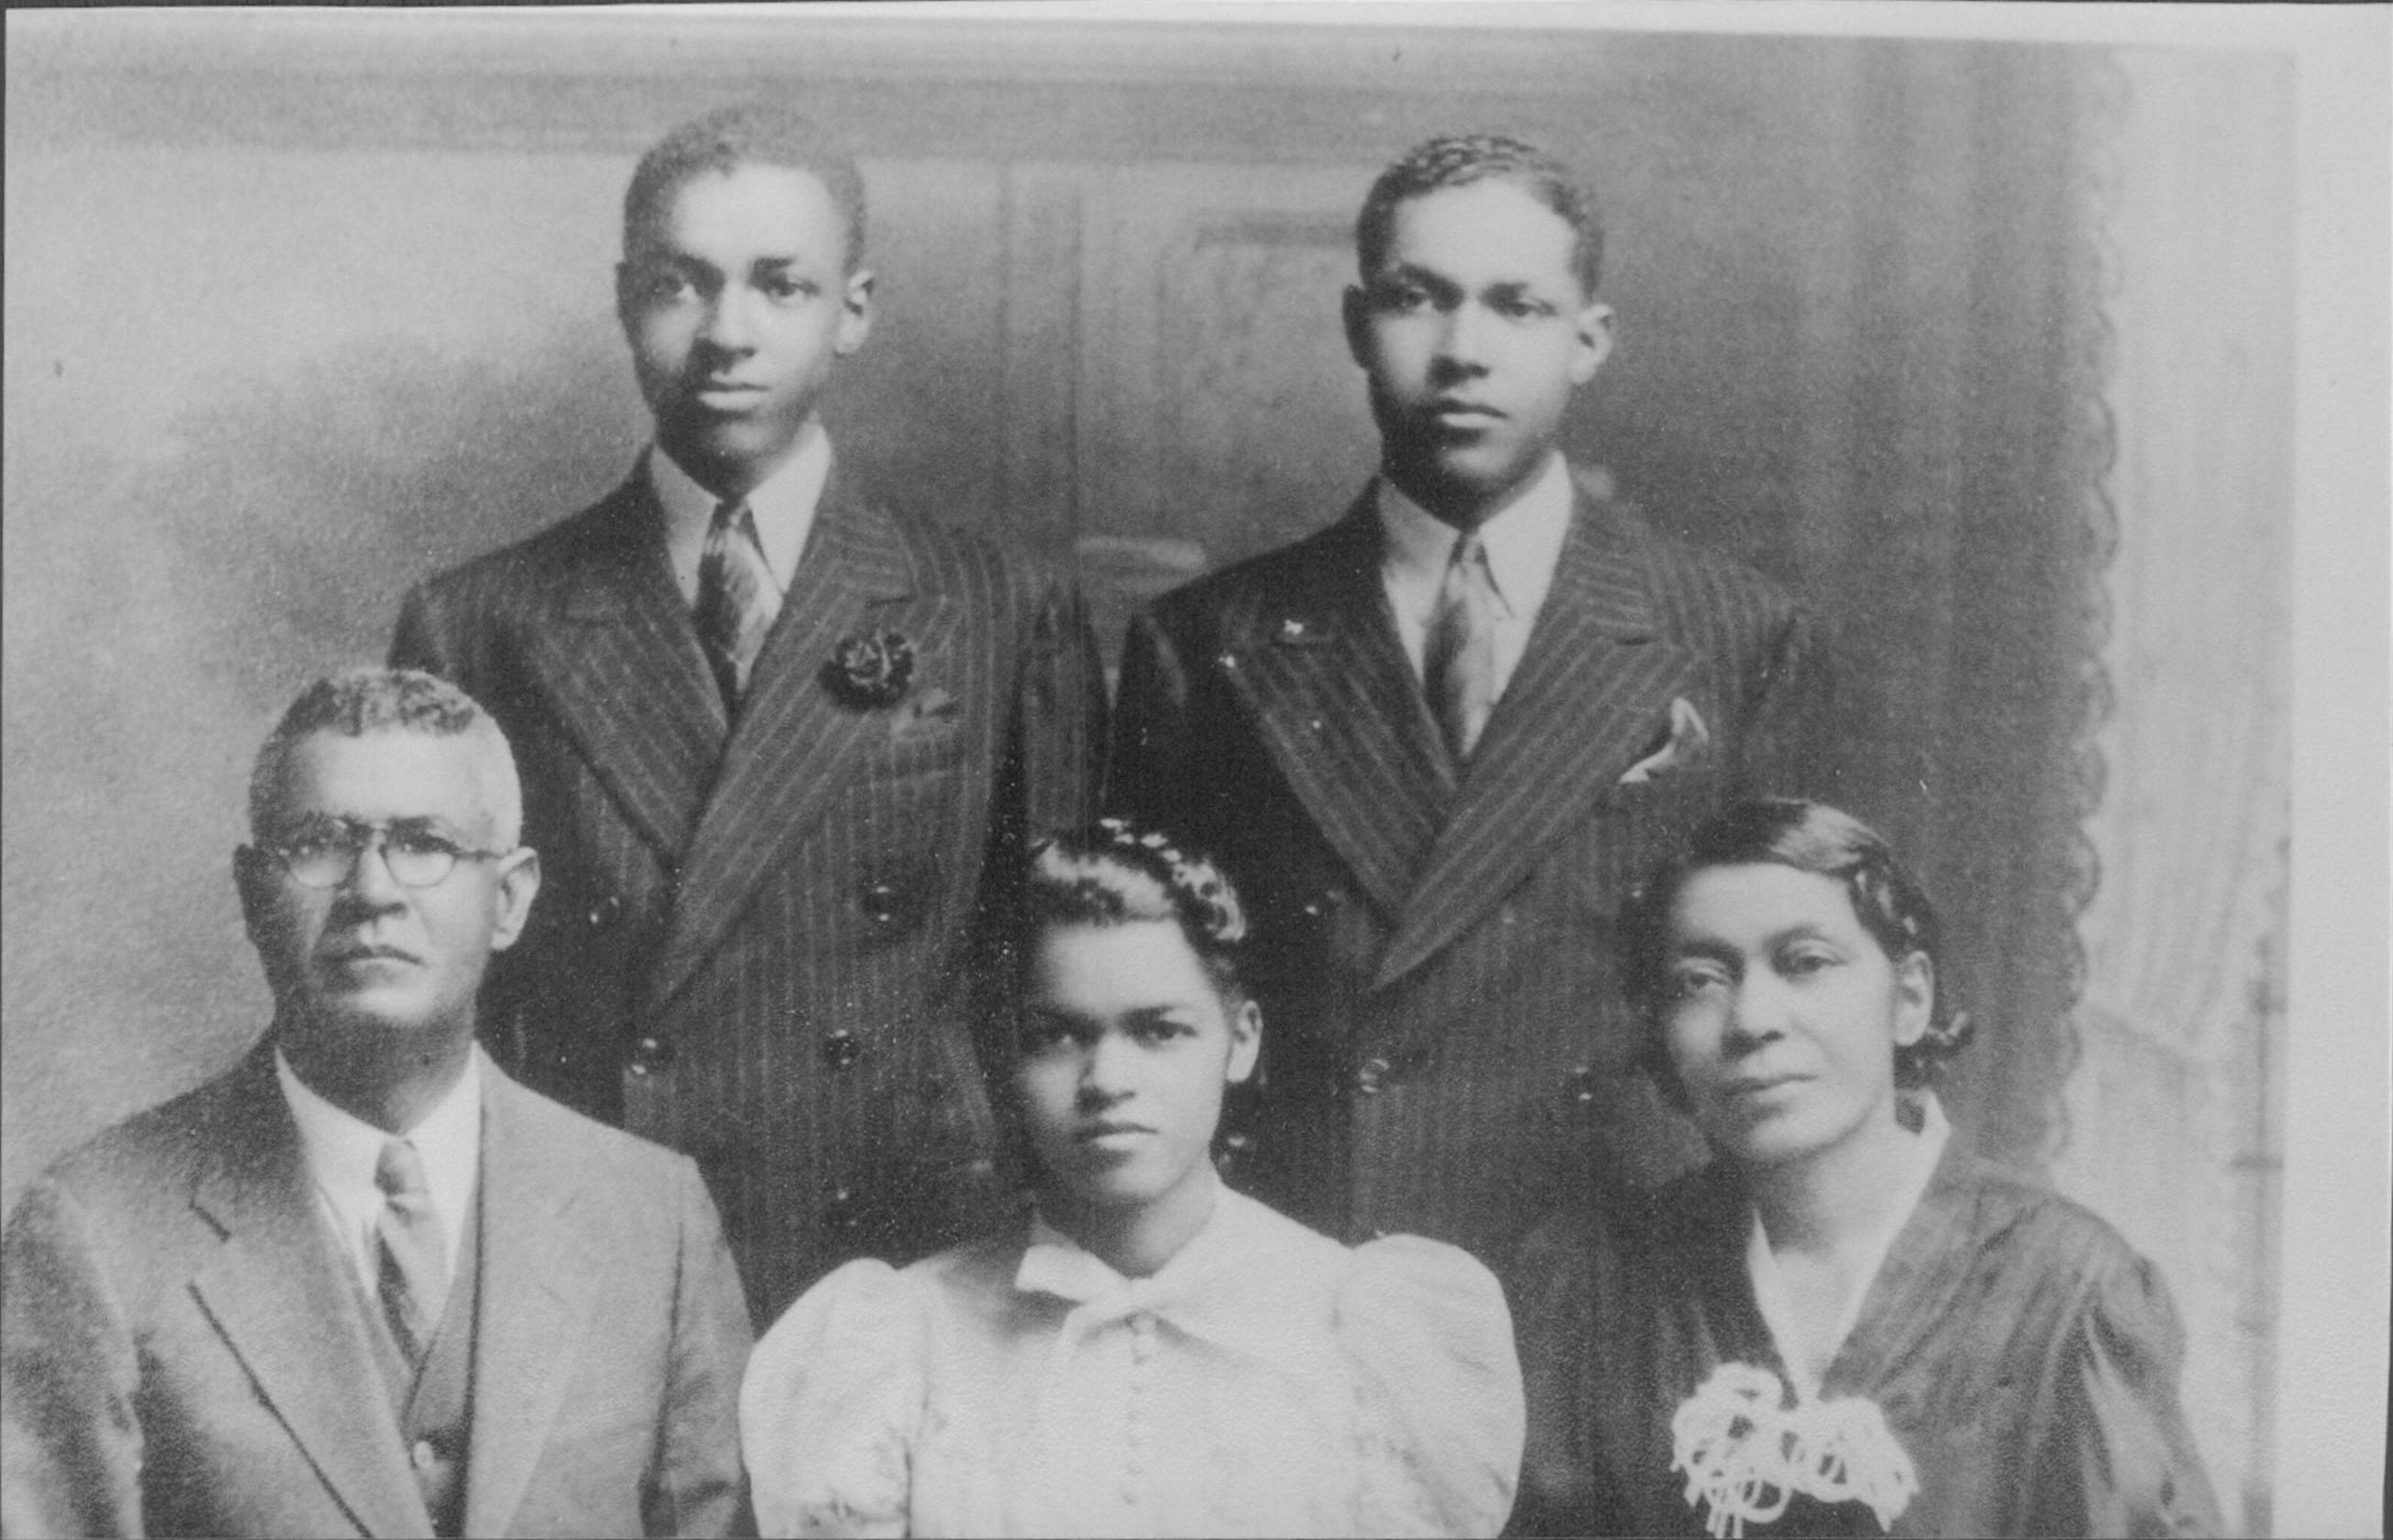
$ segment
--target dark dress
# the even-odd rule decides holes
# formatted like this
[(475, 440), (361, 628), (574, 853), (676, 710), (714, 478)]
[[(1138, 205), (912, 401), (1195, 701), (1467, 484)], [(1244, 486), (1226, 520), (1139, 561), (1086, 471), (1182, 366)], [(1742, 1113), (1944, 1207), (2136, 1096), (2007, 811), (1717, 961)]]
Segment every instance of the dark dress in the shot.
[[(1849, 1396), (1873, 1400), (1916, 1475), (1917, 1489), (1884, 1533), (1920, 1536), (2216, 1534), (2218, 1512), (2177, 1399), (2183, 1336), (2158, 1272), (2091, 1212), (1967, 1154), (1955, 1141), (1892, 1246), (1820, 1389), (1820, 1405)], [(1673, 1416), (1719, 1366), (1733, 1360), (1785, 1379), (1784, 1367), (1755, 1300), (1745, 1260), (1751, 1216), (1733, 1170), (1718, 1165), (1658, 1191), (1618, 1194), (1551, 1220), (1527, 1241), (1512, 1274), (1529, 1418), (1522, 1488), (1512, 1527), (1515, 1533), (1707, 1534), (1706, 1515), (1673, 1466)], [(1798, 1494), (1773, 1521), (1745, 1526), (1747, 1536), (1882, 1533), (1871, 1507)]]

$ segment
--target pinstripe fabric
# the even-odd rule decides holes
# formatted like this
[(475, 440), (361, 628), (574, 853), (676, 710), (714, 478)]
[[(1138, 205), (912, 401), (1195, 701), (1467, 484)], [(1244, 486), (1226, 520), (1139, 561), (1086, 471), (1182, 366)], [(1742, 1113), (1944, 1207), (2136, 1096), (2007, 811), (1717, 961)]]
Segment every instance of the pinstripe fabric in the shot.
[[(759, 1320), (769, 1320), (815, 1276), (854, 1254), (907, 1258), (944, 1243), (1007, 1194), (992, 1165), (993, 1118), (972, 1054), (968, 982), (980, 917), (1015, 869), (1027, 832), (1084, 819), (1103, 685), (1078, 593), (973, 535), (895, 516), (862, 502), (834, 471), (807, 551), (755, 666), (736, 729), (726, 720), (687, 610), (674, 590), (642, 475), (576, 518), (422, 585), (407, 598), (391, 659), (447, 674), (491, 709), (510, 737), (525, 780), (527, 840), (542, 851), (546, 881), (526, 936), (495, 968), (483, 1000), (486, 1039), (522, 1077), (566, 1102), (698, 1156), (721, 1207)], [(844, 636), (897, 631), (916, 652), (912, 686), (895, 707), (864, 707), (842, 696), (828, 663)]]
[[(1378, 529), (1366, 500), (1320, 535), (1177, 590), (1133, 621), (1116, 714), (1106, 801), (1212, 849), (1226, 861), (1257, 920), (1249, 974), (1266, 1019), (1262, 1084), (1236, 1113), (1246, 1140), (1229, 1168), (1237, 1183), (1335, 1234), (1406, 1230), (1461, 1243), (1496, 1260), (1598, 1161), (1646, 1181), (1674, 1174), (1700, 1156), (1700, 1143), (1634, 1070), (1639, 1033), (1615, 985), (1611, 926), (1630, 886), (1703, 816), (1743, 790), (1799, 784), (1807, 703), (1819, 683), (1805, 623), (1790, 599), (1749, 568), (1660, 540), (1631, 511), (1581, 496), (1550, 593), (1522, 660), (1458, 782), (1446, 768), (1421, 690), (1401, 653), (1377, 576)], [(1692, 701), (1713, 733), (1708, 760), (1647, 783), (1618, 785), (1622, 772), (1663, 742), (1677, 698)]]

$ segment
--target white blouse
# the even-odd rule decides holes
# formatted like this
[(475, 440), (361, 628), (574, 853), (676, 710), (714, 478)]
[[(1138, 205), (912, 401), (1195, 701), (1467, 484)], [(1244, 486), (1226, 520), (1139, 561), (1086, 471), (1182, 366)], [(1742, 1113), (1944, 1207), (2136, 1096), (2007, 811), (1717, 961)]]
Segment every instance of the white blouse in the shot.
[(872, 1259), (846, 1263), (803, 1296), (756, 1347), (742, 1389), (739, 1425), (765, 1535), (1495, 1535), (1510, 1511), (1523, 1434), (1522, 1390), (1508, 1311), (1494, 1276), (1458, 1247), (1397, 1235), (1350, 1249), (1225, 1188), (1204, 1229), (1150, 1279), (1127, 1279), (1042, 1222), (951, 1249), (900, 1271)]

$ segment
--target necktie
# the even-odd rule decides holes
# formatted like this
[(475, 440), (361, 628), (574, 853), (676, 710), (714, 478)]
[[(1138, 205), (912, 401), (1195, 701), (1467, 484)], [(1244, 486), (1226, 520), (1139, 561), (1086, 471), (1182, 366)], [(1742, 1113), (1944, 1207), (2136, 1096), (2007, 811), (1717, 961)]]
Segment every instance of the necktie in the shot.
[(421, 1363), (442, 1316), (449, 1285), (446, 1244), (432, 1204), (420, 1156), (408, 1142), (395, 1139), (385, 1142), (377, 1161), (375, 1179), (386, 1200), (377, 1224), (382, 1251), (379, 1287), (384, 1309), (399, 1344), (412, 1362)]
[(1432, 710), (1457, 765), (1467, 763), (1485, 725), (1496, 696), (1494, 646), (1497, 599), (1481, 536), (1468, 531), (1457, 541), (1427, 632), (1423, 671)]
[(700, 562), (695, 620), (728, 710), (735, 715), (778, 607), (771, 575), (756, 536), (752, 514), (743, 502), (720, 503), (710, 525)]

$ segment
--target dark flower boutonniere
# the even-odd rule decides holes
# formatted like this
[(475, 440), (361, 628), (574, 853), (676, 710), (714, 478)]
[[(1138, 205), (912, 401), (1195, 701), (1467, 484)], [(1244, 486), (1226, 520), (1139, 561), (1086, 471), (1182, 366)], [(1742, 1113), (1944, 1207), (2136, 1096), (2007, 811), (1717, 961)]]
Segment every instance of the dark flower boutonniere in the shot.
[(836, 645), (827, 672), (830, 687), (847, 703), (864, 709), (887, 708), (902, 700), (911, 683), (916, 657), (910, 640), (898, 632), (885, 631), (875, 633), (847, 636)]

